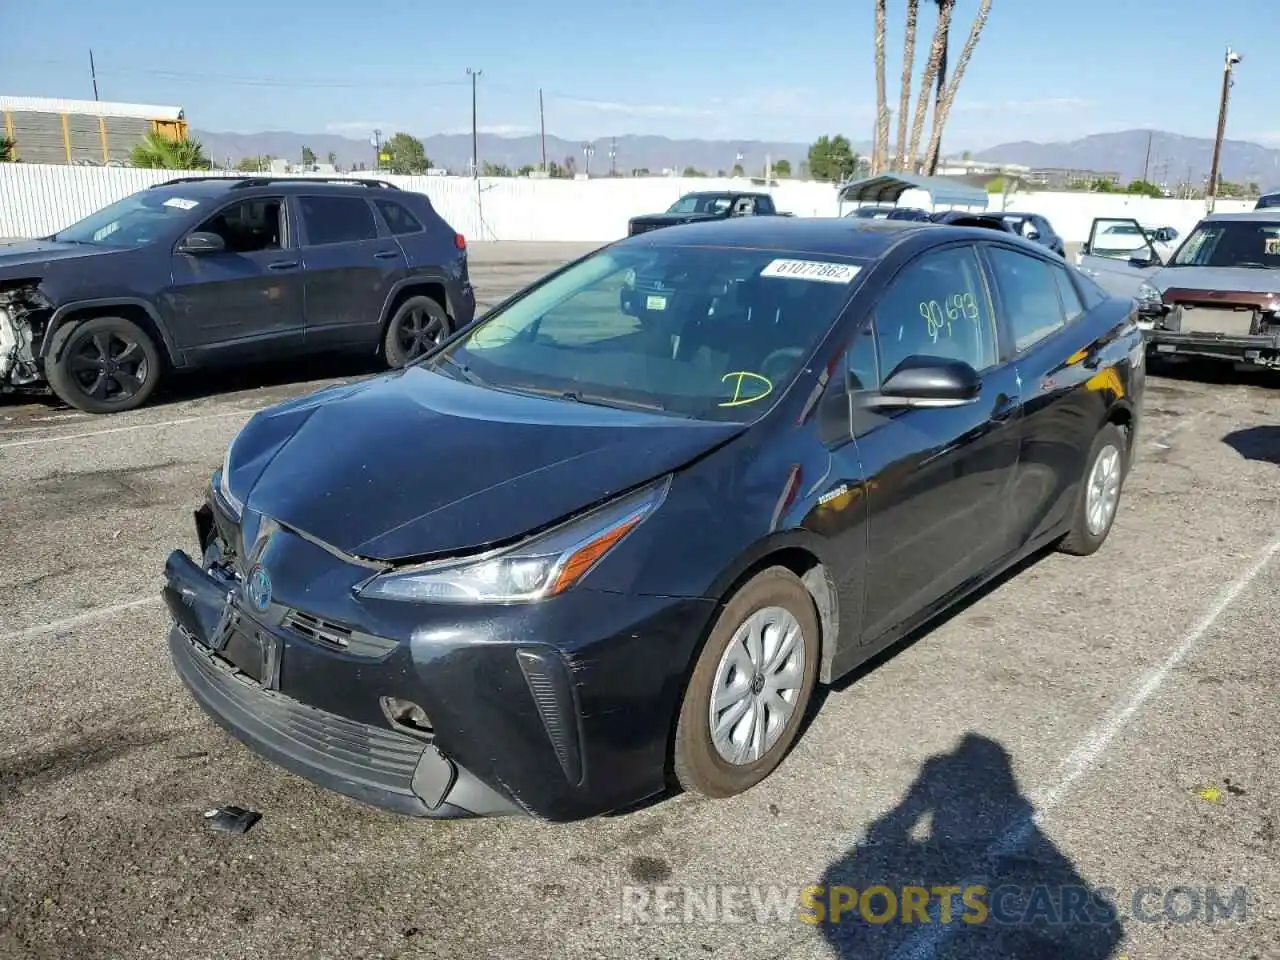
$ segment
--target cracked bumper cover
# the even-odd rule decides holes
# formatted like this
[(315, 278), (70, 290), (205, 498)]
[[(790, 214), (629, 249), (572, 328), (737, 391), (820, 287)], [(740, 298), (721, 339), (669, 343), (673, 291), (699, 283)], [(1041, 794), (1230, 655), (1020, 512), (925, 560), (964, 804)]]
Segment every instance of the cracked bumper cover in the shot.
[[(669, 735), (693, 652), (716, 607), (713, 601), (631, 596), (578, 588), (547, 604), (444, 610), (400, 602), (362, 603), (345, 587), (349, 575), (341, 561), (286, 531), (274, 536), (271, 562), (281, 609), (297, 597), (316, 618), (347, 623), (384, 646), (340, 649), (296, 633), (285, 614), (241, 610), (246, 631), (275, 644), (275, 676), (245, 670), (245, 646), (230, 642), (217, 654), (209, 647), (229, 588), (180, 550), (169, 555), (163, 597), (174, 622), (167, 641), (175, 670), (196, 700), (223, 727), (265, 758), (328, 789), (377, 807), (412, 816), (442, 818), (523, 813), (554, 821), (580, 820), (635, 803), (664, 789)], [(430, 719), (433, 735), (428, 739), (393, 727), (380, 706), (384, 696), (418, 703)]]

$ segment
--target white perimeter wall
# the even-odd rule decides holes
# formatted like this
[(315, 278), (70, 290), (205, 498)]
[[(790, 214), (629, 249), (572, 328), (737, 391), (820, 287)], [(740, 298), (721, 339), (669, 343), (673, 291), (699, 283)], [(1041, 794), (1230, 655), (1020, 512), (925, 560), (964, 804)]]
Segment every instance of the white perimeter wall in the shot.
[[(627, 219), (638, 214), (660, 212), (690, 190), (723, 189), (736, 185), (732, 180), (667, 178), (571, 180), (535, 180), (512, 178), (399, 177), (381, 176), (402, 188), (425, 193), (444, 217), (469, 239), (513, 241), (609, 241), (625, 236)], [(0, 164), (0, 237), (33, 237), (50, 234), (115, 200), (183, 173), (151, 170), (5, 163)], [(1006, 198), (991, 196), (989, 210), (1013, 209), (1044, 214), (1069, 243), (1086, 240), (1094, 216), (1130, 216), (1149, 226), (1172, 226), (1184, 234), (1204, 213), (1204, 202), (1081, 193), (1019, 193)], [(839, 212), (833, 185), (788, 181), (771, 190), (779, 209), (801, 216), (836, 216)], [(929, 208), (927, 194), (904, 193), (901, 204)], [(1221, 201), (1219, 211), (1251, 209), (1252, 201)]]

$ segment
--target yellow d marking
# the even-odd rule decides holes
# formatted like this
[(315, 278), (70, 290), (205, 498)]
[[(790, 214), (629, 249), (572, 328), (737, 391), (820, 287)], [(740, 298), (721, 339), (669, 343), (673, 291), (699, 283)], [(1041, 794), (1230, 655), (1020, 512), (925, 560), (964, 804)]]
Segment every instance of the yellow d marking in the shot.
[[(773, 384), (768, 378), (756, 373), (745, 371), (738, 371), (725, 374), (722, 378), (722, 383), (733, 377), (737, 377), (733, 397), (730, 401), (717, 404), (721, 407), (734, 407), (755, 402), (769, 395), (772, 391)], [(764, 392), (742, 398), (743, 383), (747, 378), (764, 384)]]

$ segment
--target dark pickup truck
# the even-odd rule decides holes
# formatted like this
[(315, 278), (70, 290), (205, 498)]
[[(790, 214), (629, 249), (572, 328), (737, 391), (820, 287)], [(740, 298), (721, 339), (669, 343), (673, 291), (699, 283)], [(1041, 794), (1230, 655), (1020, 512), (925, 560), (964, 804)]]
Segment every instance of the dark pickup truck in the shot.
[(664, 213), (636, 216), (629, 221), (628, 235), (632, 236), (663, 227), (686, 223), (725, 219), (742, 216), (792, 216), (776, 210), (772, 197), (768, 193), (727, 191), (723, 192), (697, 192), (684, 195)]

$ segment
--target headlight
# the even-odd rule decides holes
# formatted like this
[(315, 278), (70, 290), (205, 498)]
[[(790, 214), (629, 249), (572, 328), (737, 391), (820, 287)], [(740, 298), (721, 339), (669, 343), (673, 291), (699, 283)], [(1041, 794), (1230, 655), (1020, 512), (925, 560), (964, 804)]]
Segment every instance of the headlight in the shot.
[(243, 502), (235, 496), (231, 489), (230, 482), (230, 469), (231, 457), (234, 446), (234, 440), (228, 447), (219, 476), (217, 488), (220, 496), (231, 509), (237, 518), (242, 514), (244, 506)]
[(1140, 306), (1146, 308), (1157, 307), (1163, 304), (1161, 292), (1148, 282), (1144, 281), (1140, 285), (1137, 292), (1136, 297)]
[(375, 576), (355, 589), (362, 597), (442, 603), (506, 603), (536, 601), (562, 593), (583, 578), (593, 567), (664, 501), (670, 482), (668, 477), (511, 547), (460, 560), (439, 561)]

